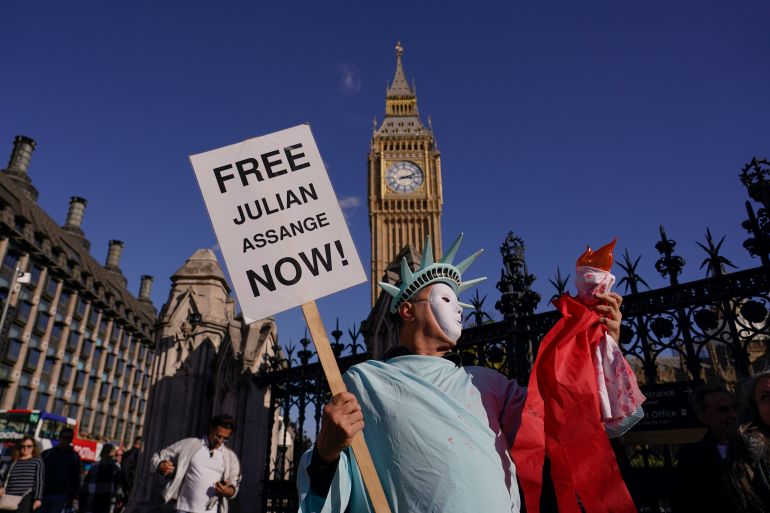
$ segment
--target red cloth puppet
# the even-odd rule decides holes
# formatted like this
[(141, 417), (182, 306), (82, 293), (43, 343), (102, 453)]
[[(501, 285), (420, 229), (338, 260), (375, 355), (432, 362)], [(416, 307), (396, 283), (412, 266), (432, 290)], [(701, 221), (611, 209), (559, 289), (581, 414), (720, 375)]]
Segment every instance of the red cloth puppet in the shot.
[(577, 497), (588, 513), (630, 513), (637, 511), (623, 481), (606, 431), (631, 416), (638, 416), (644, 397), (639, 390), (633, 372), (621, 354), (617, 343), (606, 332), (606, 328), (598, 322), (600, 316), (589, 307), (596, 302), (593, 293), (607, 293), (615, 279), (609, 272), (613, 259), (614, 240), (593, 253), (590, 248), (578, 259), (576, 273), (578, 295), (574, 298), (566, 294), (553, 302), (562, 316), (541, 342), (531, 375), (521, 425), (511, 450), (528, 513), (539, 513), (543, 466), (545, 457), (551, 460), (551, 472), (560, 513), (580, 513)]

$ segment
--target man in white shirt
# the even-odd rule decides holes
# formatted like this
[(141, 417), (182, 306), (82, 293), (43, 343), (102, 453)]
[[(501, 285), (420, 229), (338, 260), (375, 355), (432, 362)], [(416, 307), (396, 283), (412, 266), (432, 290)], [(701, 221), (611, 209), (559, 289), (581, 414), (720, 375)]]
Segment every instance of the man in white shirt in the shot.
[(229, 415), (217, 415), (211, 419), (207, 436), (199, 438), (188, 438), (179, 441), (153, 455), (151, 464), (160, 474), (172, 478), (164, 489), (163, 497), (166, 502), (176, 500), (176, 511), (186, 513), (226, 513), (228, 509), (228, 499), (236, 496), (241, 480), (240, 464), (237, 455), (225, 445), (235, 430), (235, 420)]

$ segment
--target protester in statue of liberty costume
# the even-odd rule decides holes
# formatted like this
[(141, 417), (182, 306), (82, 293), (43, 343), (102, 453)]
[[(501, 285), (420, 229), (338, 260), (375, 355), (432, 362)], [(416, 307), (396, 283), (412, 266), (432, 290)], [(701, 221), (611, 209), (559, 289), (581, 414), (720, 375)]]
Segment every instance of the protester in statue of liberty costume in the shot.
[[(392, 512), (518, 512), (520, 507), (515, 467), (509, 452), (518, 429), (527, 389), (492, 369), (460, 366), (458, 356), (451, 353), (461, 333), (463, 304), (458, 301), (459, 293), (485, 279), (462, 281), (461, 276), (481, 251), (452, 266), (462, 235), (454, 243), (441, 261), (434, 263), (429, 239), (425, 245), (420, 268), (412, 273), (406, 261), (402, 260), (400, 288), (381, 282), (381, 287), (392, 296), (390, 311), (400, 318), (399, 346), (382, 361), (369, 361), (353, 367), (343, 376), (349, 392), (337, 395), (324, 408), (322, 425), (314, 447), (304, 455), (299, 465), (298, 482), (301, 512), (344, 512), (359, 513), (372, 511), (350, 445), (355, 434), (364, 429), (364, 435)], [(600, 320), (617, 341), (621, 317), (619, 308), (621, 299), (616, 293), (595, 296), (604, 303), (594, 307), (605, 316)]]

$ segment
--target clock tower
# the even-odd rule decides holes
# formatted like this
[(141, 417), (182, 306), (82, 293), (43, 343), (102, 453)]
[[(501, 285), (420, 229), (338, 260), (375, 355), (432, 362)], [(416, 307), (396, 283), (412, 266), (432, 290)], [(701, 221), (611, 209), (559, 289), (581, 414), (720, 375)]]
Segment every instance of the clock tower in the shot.
[(380, 292), (377, 282), (382, 280), (388, 266), (402, 249), (409, 244), (421, 249), (425, 235), (431, 235), (434, 255), (438, 258), (441, 254), (441, 234), (442, 190), (440, 156), (434, 140), (430, 118), (427, 127), (423, 125), (419, 115), (415, 89), (408, 84), (402, 65), (403, 47), (397, 42), (396, 49), (396, 69), (393, 82), (387, 87), (385, 117), (380, 126), (375, 119), (368, 162), (369, 170), (369, 208), (371, 243), (371, 272), (372, 284), (371, 299), (374, 304)]

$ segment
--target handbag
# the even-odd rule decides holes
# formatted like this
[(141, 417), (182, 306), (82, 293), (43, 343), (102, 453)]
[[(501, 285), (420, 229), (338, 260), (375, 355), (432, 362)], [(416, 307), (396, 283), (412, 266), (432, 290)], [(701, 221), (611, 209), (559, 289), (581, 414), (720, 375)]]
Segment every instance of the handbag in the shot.
[[(32, 491), (29, 490), (22, 495), (4, 494), (0, 499), (0, 511), (16, 511), (24, 497)], [(15, 464), (15, 461), (9, 469), (3, 484), (3, 489), (7, 488), (7, 485), (11, 474)]]

